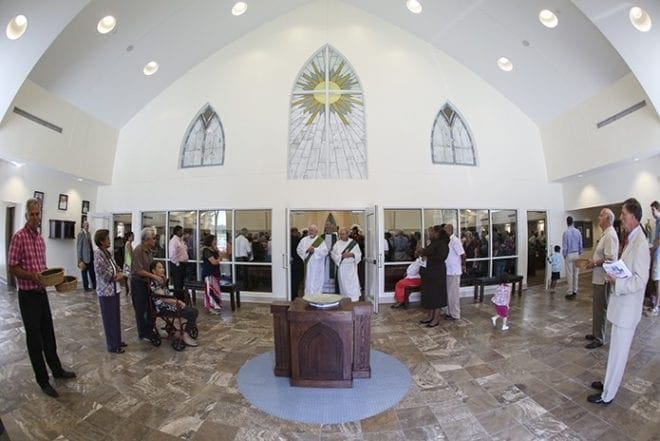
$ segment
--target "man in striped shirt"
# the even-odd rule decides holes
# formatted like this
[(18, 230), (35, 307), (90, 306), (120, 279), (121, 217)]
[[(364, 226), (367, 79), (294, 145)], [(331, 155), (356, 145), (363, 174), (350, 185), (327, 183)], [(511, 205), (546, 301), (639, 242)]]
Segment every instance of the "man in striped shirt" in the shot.
[(46, 269), (46, 254), (45, 243), (38, 230), (41, 217), (41, 207), (39, 201), (35, 199), (29, 199), (26, 203), (26, 225), (12, 237), (8, 255), (8, 263), (11, 273), (17, 280), (19, 306), (25, 329), (27, 346), (30, 360), (35, 374), (36, 380), (44, 393), (55, 398), (59, 396), (56, 390), (50, 385), (46, 362), (55, 378), (66, 379), (75, 378), (75, 373), (64, 370), (58, 357), (52, 317), (49, 302), (45, 288), (40, 284), (39, 274)]

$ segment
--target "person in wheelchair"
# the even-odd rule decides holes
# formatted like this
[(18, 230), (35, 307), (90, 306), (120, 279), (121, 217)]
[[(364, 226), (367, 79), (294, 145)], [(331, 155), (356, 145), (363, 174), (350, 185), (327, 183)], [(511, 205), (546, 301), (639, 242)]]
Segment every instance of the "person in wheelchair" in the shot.
[(162, 317), (182, 318), (186, 320), (185, 326), (182, 339), (186, 345), (195, 347), (199, 345), (191, 335), (196, 335), (196, 322), (198, 315), (198, 311), (195, 307), (188, 306), (182, 301), (177, 299), (170, 293), (165, 275), (165, 267), (161, 261), (153, 261), (150, 266), (150, 271), (154, 274), (161, 276), (165, 282), (162, 286), (152, 279), (150, 286), (152, 304), (153, 304), (156, 315)]

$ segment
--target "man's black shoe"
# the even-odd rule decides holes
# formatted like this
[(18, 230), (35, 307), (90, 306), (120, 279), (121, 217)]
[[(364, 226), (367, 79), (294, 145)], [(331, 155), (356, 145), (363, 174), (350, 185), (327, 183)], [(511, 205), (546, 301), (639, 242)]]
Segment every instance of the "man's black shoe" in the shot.
[(604, 387), (602, 382), (598, 381), (596, 381), (591, 383), (591, 388), (598, 390), (603, 391)]
[(62, 370), (60, 373), (56, 374), (53, 375), (54, 378), (59, 379), (69, 379), (76, 378), (76, 374), (74, 372), (70, 371)]
[(576, 298), (576, 293), (571, 293), (573, 294), (569, 294), (565, 295), (565, 298), (569, 300), (572, 300)]
[(49, 396), (54, 398), (58, 398), (59, 396), (58, 392), (49, 384), (46, 385), (41, 388), (43, 393)]
[(595, 336), (592, 334), (587, 334), (589, 335), (585, 335), (585, 339), (591, 341), (595, 340)]
[(585, 346), (585, 348), (590, 349), (594, 349), (603, 346), (603, 345), (604, 344), (597, 340), (595, 340)]
[(602, 395), (599, 393), (597, 394), (589, 395), (587, 399), (590, 403), (604, 405), (608, 405), (612, 403), (613, 400), (606, 402), (602, 399)]

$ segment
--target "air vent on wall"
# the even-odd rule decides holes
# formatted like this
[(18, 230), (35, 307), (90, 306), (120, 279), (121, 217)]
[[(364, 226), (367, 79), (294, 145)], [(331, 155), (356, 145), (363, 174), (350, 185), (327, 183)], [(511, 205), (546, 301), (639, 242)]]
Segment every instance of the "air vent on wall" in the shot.
[(27, 119), (36, 123), (59, 133), (62, 133), (63, 129), (56, 125), (34, 115), (24, 110), (14, 106), (13, 112)]
[(632, 106), (627, 108), (608, 118), (598, 123), (597, 124), (597, 128), (601, 128), (616, 121), (617, 120), (638, 110), (646, 106), (646, 101), (644, 100), (638, 103), (637, 103)]

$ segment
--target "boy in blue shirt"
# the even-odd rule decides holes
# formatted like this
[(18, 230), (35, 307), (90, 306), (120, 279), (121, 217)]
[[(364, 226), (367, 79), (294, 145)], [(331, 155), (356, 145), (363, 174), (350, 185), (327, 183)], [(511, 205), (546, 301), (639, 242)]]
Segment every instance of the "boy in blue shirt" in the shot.
[(550, 262), (551, 266), (551, 282), (550, 287), (551, 291), (549, 292), (553, 293), (557, 283), (560, 277), (561, 265), (561, 248), (558, 244), (554, 248), (554, 253), (548, 258), (548, 262)]

